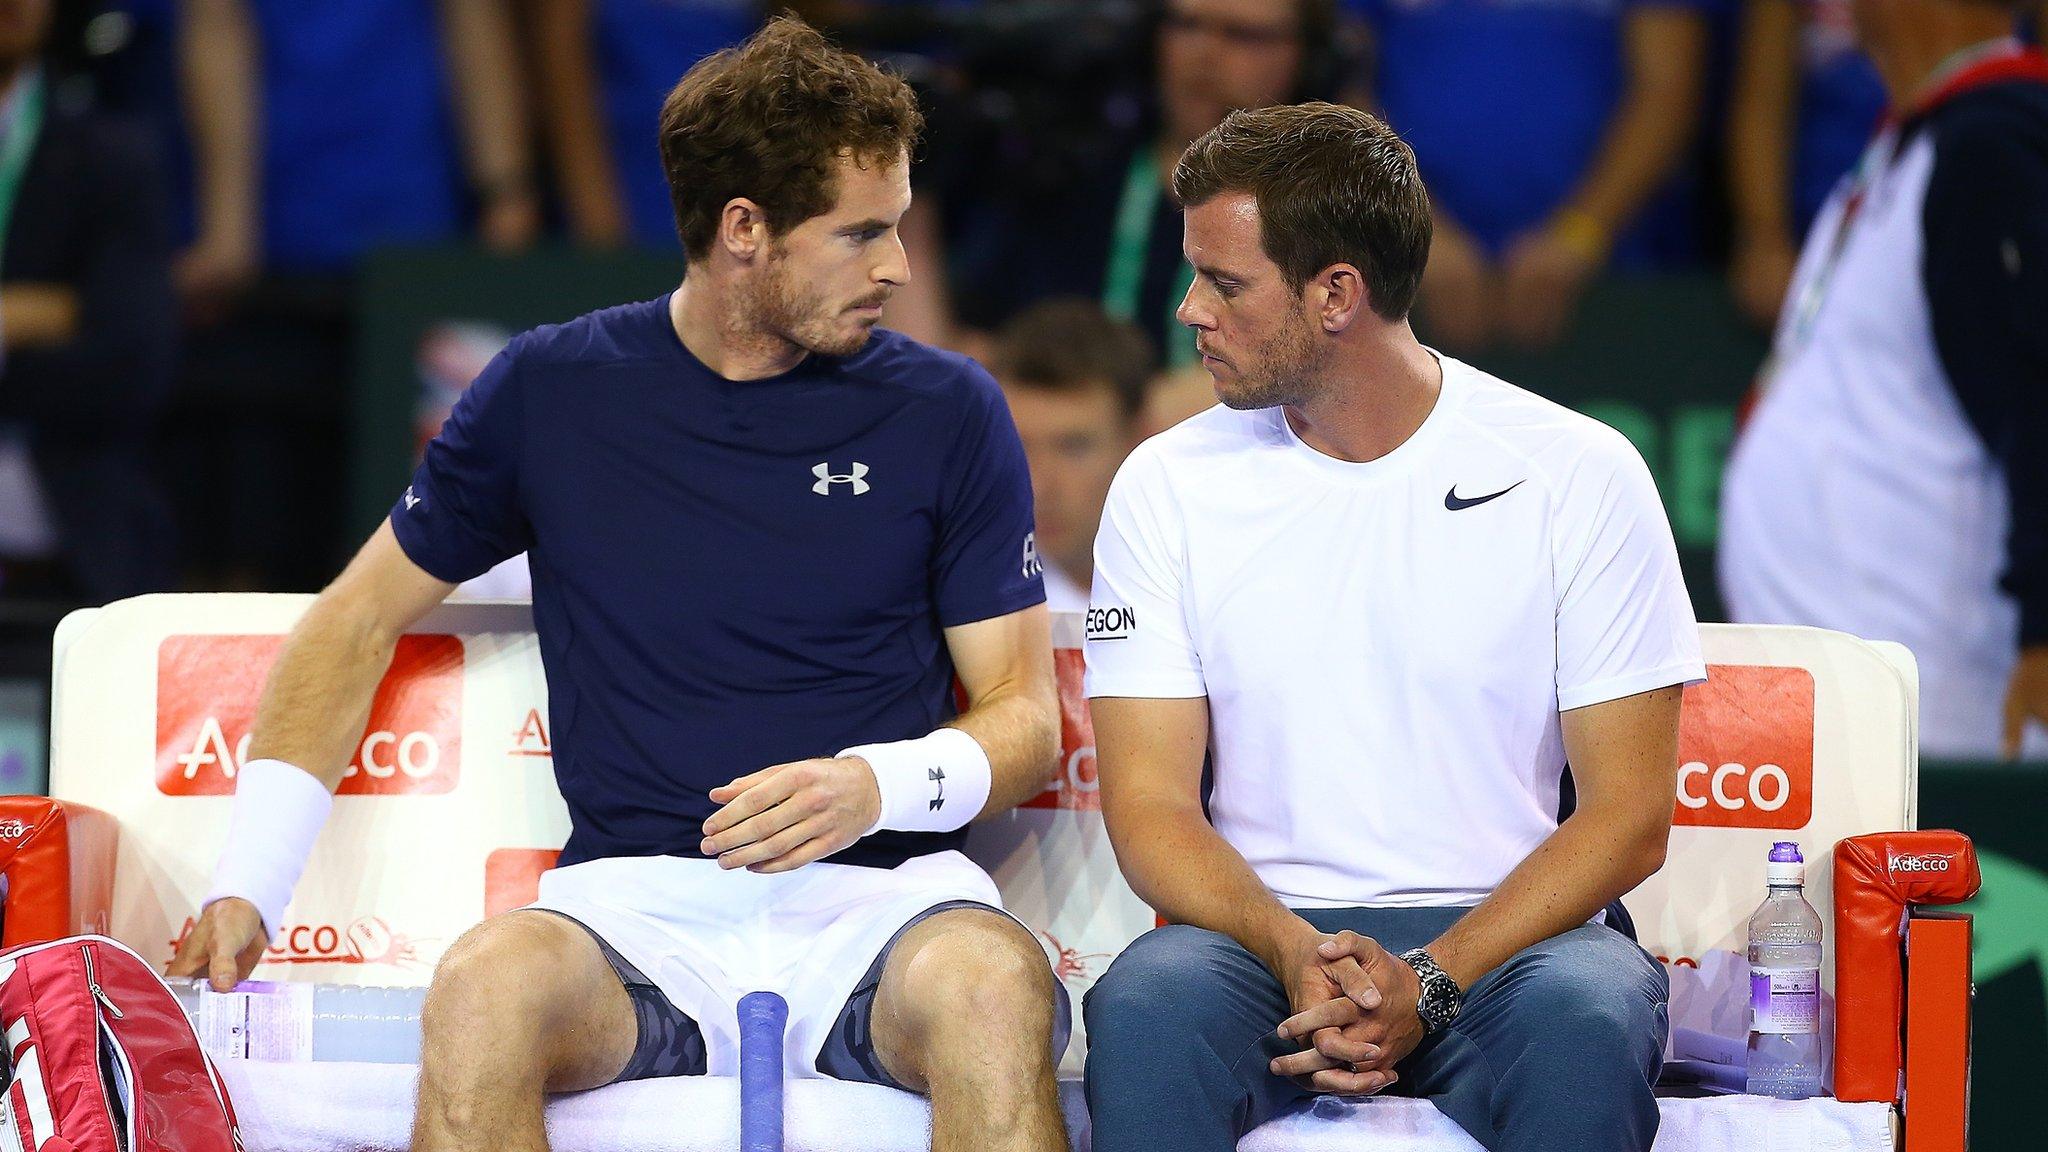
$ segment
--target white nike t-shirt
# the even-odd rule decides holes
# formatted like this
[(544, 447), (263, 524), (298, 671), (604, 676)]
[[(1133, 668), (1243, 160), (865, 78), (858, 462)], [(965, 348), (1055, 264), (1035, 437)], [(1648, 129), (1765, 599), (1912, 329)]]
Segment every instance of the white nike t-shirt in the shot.
[(1698, 631), (1664, 509), (1640, 454), (1614, 429), (1445, 357), (1444, 383), (1437, 405), (1411, 439), (1375, 462), (1341, 462), (1302, 443), (1278, 408), (1244, 412), (1217, 406), (1143, 443), (1118, 472), (1099, 531), (1086, 648), (1090, 697), (1208, 698), (1211, 715), (1211, 822), (1288, 906), (1469, 906), (1483, 899), (1556, 828), (1564, 756), (1558, 712), (1704, 678)]

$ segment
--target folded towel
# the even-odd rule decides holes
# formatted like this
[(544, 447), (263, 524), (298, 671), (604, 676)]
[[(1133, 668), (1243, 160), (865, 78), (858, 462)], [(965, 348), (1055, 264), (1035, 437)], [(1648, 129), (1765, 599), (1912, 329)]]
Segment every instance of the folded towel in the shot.
[[(408, 1152), (417, 1069), (413, 1066), (341, 1063), (224, 1061), (219, 1064), (240, 1118), (247, 1152)], [(689, 1077), (640, 1081), (554, 1098), (547, 1107), (547, 1126), (555, 1152), (731, 1152), (739, 1139), (736, 1079)], [(1889, 1105), (1818, 1100), (1791, 1102), (1745, 1096), (1661, 1100), (1662, 1122), (1655, 1152), (1893, 1152)], [(1403, 1098), (1344, 1099), (1320, 1097), (1272, 1120), (1240, 1141), (1240, 1152), (1477, 1152), (1480, 1146), (1426, 1101)], [(929, 1109), (924, 1099), (888, 1088), (809, 1078), (788, 1084), (785, 1108), (788, 1152), (929, 1152)], [(1062, 1081), (1062, 1098), (1078, 1152), (1089, 1152), (1087, 1120), (1078, 1081)]]

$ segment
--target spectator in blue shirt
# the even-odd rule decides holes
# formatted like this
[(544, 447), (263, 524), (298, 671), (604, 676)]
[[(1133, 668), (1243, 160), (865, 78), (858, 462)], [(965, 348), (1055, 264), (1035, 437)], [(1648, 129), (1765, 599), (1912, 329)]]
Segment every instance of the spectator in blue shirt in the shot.
[(180, 260), (179, 276), (188, 297), (220, 297), (247, 285), (259, 269), (295, 275), (348, 272), (364, 252), (379, 243), (444, 241), (461, 236), (469, 199), (480, 238), (497, 247), (520, 247), (536, 235), (540, 220), (510, 18), (503, 0), (354, 0), (345, 4), (300, 4), (277, 0), (181, 0), (180, 52), (194, 165), (196, 239)]
[(1886, 106), (1881, 77), (1856, 42), (1850, 0), (1750, 0), (1746, 6), (1728, 131), (1728, 166), (1735, 231), (1730, 270), (1731, 287), (1740, 306), (1759, 326), (1773, 326), (1793, 271), (1802, 238), (1836, 181), (1855, 164)]
[(1474, 349), (1503, 336), (1523, 345), (1548, 345), (1563, 333), (1580, 293), (1651, 199), (1681, 166), (1696, 126), (1708, 39), (1704, 10), (1719, 0), (1347, 0), (1369, 27), (1375, 43), (1374, 97), (1391, 125), (1410, 143), (1434, 197), (1435, 239), (1421, 298), (1425, 322), (1436, 339), (1453, 348)]

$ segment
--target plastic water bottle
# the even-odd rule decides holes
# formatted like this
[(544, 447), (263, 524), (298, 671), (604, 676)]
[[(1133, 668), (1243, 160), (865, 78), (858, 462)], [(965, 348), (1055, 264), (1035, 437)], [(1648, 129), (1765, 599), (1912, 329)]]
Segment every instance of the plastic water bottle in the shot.
[(1801, 1100), (1821, 1093), (1820, 979), (1822, 928), (1820, 917), (1803, 895), (1804, 863), (1797, 843), (1775, 843), (1767, 865), (1768, 895), (1748, 922), (1752, 1025), (1748, 1040), (1747, 1093)]
[(218, 1058), (264, 1060), (312, 1060), (328, 1062), (418, 1063), (420, 1051), (420, 1012), (426, 989), (417, 987), (386, 987), (246, 981), (229, 993), (214, 993), (202, 978), (166, 980), (191, 1019), (203, 1045)]

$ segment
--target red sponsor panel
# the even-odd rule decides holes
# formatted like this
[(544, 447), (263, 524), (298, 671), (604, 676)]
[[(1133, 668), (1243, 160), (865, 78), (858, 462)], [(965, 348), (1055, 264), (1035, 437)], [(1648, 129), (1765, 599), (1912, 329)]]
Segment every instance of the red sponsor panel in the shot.
[(1815, 692), (1813, 676), (1806, 669), (1739, 665), (1709, 665), (1707, 682), (1685, 688), (1681, 714), (1675, 824), (1685, 826), (1793, 830), (1805, 827), (1812, 817)]
[[(156, 780), (161, 793), (176, 796), (225, 795), (235, 792), (234, 777), (245, 757), (262, 688), (285, 642), (279, 635), (179, 635), (165, 638), (158, 650)], [(337, 793), (380, 795), (448, 793), (459, 781), (464, 653), (461, 639), (451, 635), (406, 635), (399, 640), (391, 667), (375, 692), (369, 720)]]
[(1054, 651), (1056, 677), (1061, 715), (1060, 772), (1048, 789), (1021, 806), (1028, 808), (1058, 808), (1092, 811), (1101, 810), (1095, 744), (1084, 683), (1084, 658), (1081, 649), (1059, 648)]
[(487, 858), (485, 866), (485, 916), (489, 916), (528, 905), (537, 899), (540, 876), (555, 866), (560, 854), (558, 849), (496, 849)]

